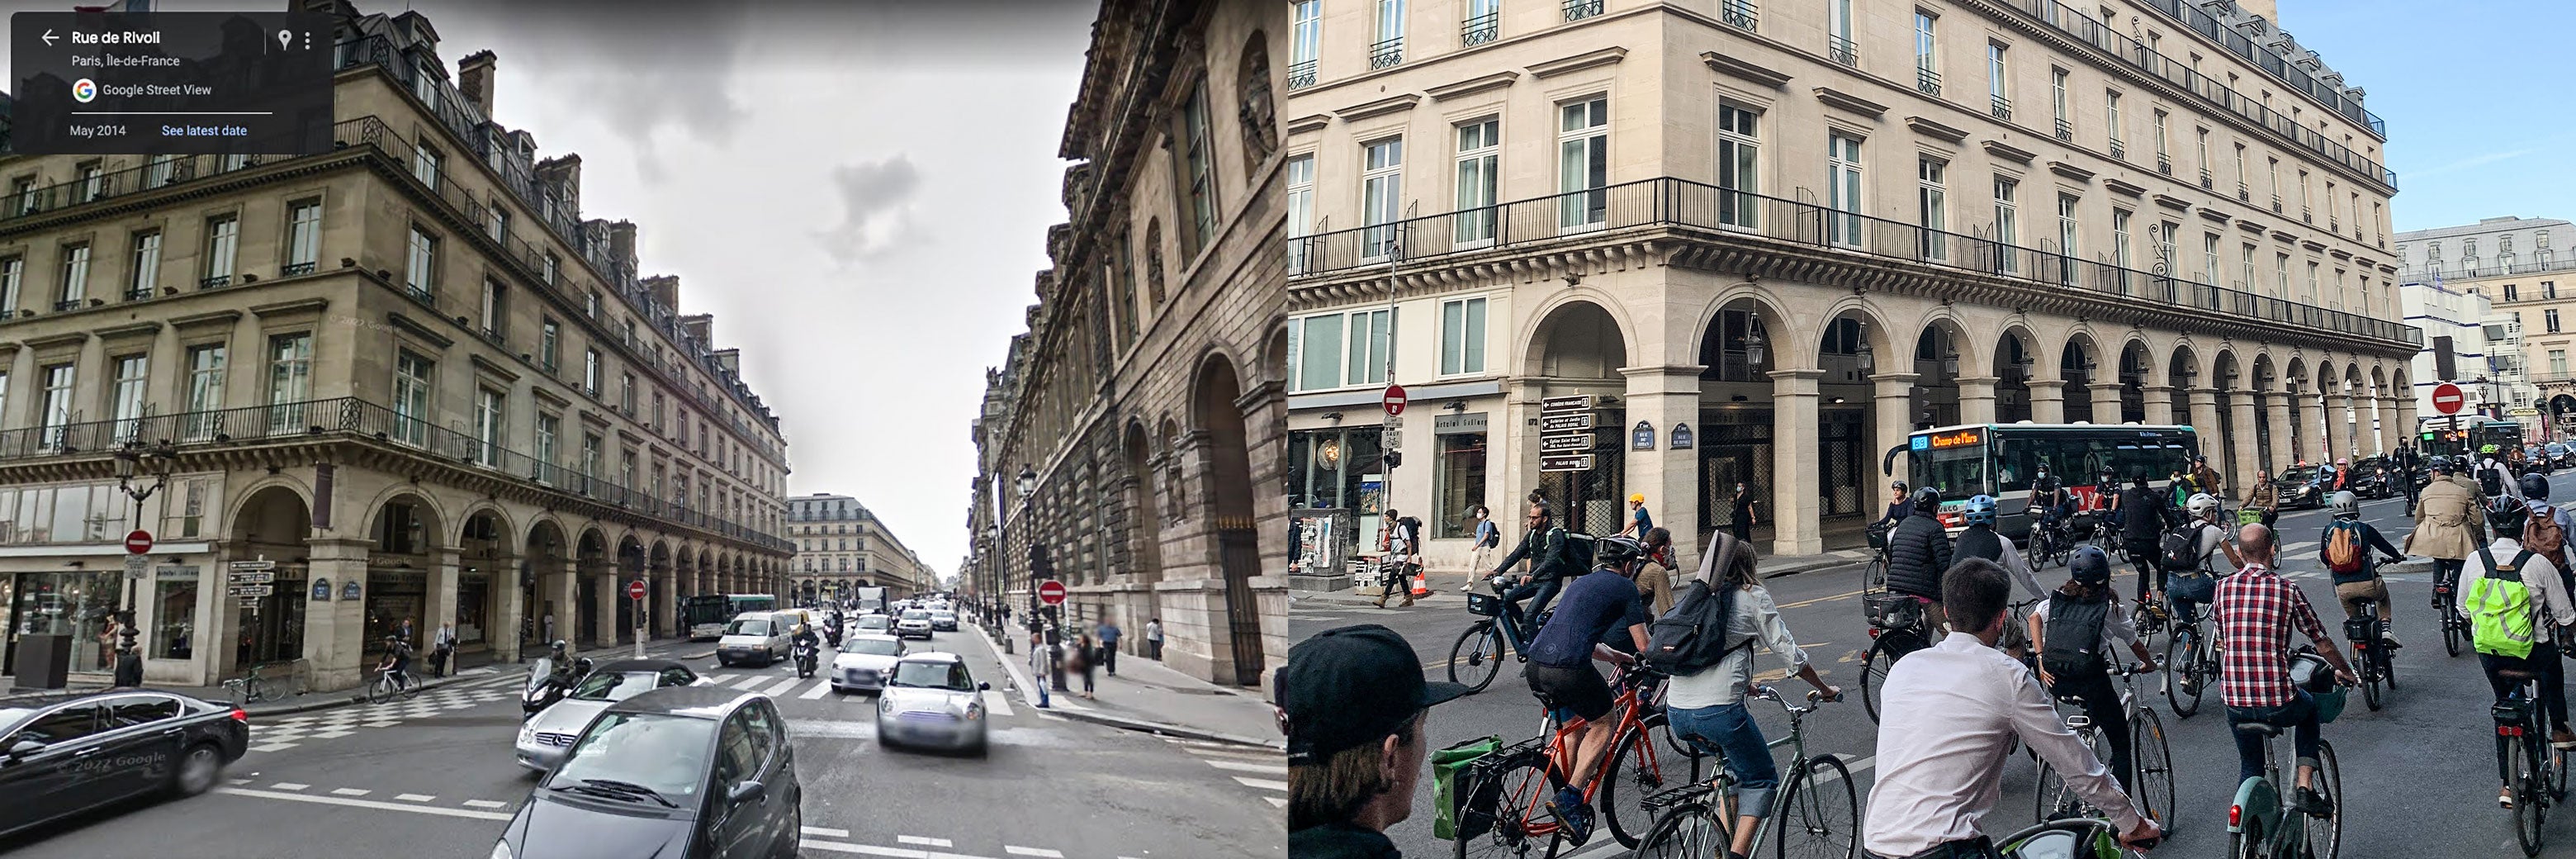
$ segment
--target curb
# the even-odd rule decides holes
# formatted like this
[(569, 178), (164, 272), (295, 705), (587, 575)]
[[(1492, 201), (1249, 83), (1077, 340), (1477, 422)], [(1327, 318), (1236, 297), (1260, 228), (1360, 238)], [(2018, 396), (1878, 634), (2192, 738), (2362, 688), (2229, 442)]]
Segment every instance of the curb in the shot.
[[(1036, 699), (1036, 684), (1045, 681), (1026, 678), (1011, 660), (997, 660), (1022, 691), (1024, 703), (1037, 713), (1141, 732), (1214, 742), (1220, 742), (1285, 752), (1285, 740), (1273, 742), (1159, 722), (1115, 716), (1080, 707), (1040, 707)], [(999, 655), (999, 648), (978, 623), (974, 628), (995, 654)]]

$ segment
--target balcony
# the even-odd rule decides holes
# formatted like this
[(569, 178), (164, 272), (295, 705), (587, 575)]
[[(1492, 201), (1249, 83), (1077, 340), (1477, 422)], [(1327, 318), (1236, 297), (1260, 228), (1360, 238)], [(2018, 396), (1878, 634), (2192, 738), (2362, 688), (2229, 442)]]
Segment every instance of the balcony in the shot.
[(1834, 62), (1851, 67), (1857, 67), (1859, 58), (1855, 44), (1851, 39), (1838, 35), (1829, 35), (1828, 40), (1829, 56)]
[(1928, 68), (1918, 66), (1917, 73), (1917, 87), (1918, 91), (1928, 95), (1937, 96), (1941, 94), (1941, 78), (1938, 72)]
[(67, 312), (81, 308), (87, 303), (83, 298), (68, 298), (56, 301), (52, 305), (53, 311), (58, 313)]
[(199, 290), (208, 290), (221, 288), (231, 284), (233, 278), (229, 275), (215, 275), (202, 278), (198, 284)]
[(2055, 119), (2055, 137), (2062, 142), (2071, 142), (2073, 138), (2073, 130), (2070, 122), (2063, 118)]
[(1403, 40), (1401, 36), (1380, 41), (1372, 45), (1370, 53), (1371, 69), (1383, 69), (1399, 65), (1403, 60)]
[(1604, 9), (1604, 0), (1562, 0), (1563, 21), (1571, 22), (1601, 15)]
[(1757, 10), (1752, 0), (1724, 0), (1721, 4), (1721, 22), (1725, 24), (1747, 32), (1758, 32), (1758, 19)]
[(2198, 182), (2200, 187), (2205, 190), (2209, 190), (2213, 189), (2213, 177), (2207, 169), (2203, 168), (2198, 171)]
[[(1846, 257), (1854, 267), (1885, 269), (1890, 262), (1945, 269), (1966, 277), (1996, 278), (2029, 289), (2167, 309), (2193, 315), (2219, 314), (2233, 321), (2269, 328), (2308, 328), (2385, 341), (2421, 345), (2423, 332), (2411, 326), (2096, 261), (1822, 207), (1816, 204), (1750, 194), (1676, 178), (1660, 178), (1291, 239), (1307, 264), (1305, 273), (1292, 278), (1292, 285), (1345, 272), (1382, 271), (1387, 258), (1379, 248), (1398, 240), (1409, 265), (1512, 249), (1594, 242), (1625, 232), (1680, 234), (1685, 240), (1811, 256)], [(1476, 220), (1475, 241), (1461, 244), (1461, 218)], [(1567, 219), (1569, 210), (1599, 213), (1597, 218)]]
[(2162, 175), (2170, 176), (2172, 172), (2172, 165), (2168, 155), (2160, 153), (2156, 156), (2157, 172)]
[(123, 301), (132, 302), (148, 300), (155, 296), (155, 290), (148, 286), (129, 288), (123, 294)]
[(1996, 118), (2007, 121), (2012, 119), (2011, 102), (2002, 95), (1995, 95), (1990, 98), (1990, 113)]
[(2245, 202), (2250, 203), (2250, 187), (2245, 183), (2241, 181), (2237, 183), (2236, 194), (2240, 202)]
[(1316, 80), (1317, 60), (1306, 60), (1290, 64), (1287, 70), (1287, 89), (1299, 89), (1312, 86)]
[(317, 270), (317, 262), (307, 261), (305, 262), (290, 263), (281, 268), (281, 276), (295, 276), (311, 274)]
[(437, 303), (435, 293), (424, 287), (414, 285), (403, 288), (404, 294), (412, 300), (431, 310), (436, 311)]
[(2302, 211), (2301, 218), (2303, 222), (2312, 225), (2314, 224), (2313, 213), (2311, 208), (2303, 206)]
[(2271, 196), (2270, 206), (2272, 211), (2277, 214), (2284, 213), (2283, 199), (2277, 194)]
[(2108, 151), (2111, 158), (2125, 160), (2125, 148), (2123, 143), (2118, 137), (2113, 137), (2108, 140)]
[(1471, 47), (1489, 43), (1499, 38), (1499, 12), (1490, 12), (1485, 14), (1469, 18), (1462, 22), (1461, 31), (1461, 47)]

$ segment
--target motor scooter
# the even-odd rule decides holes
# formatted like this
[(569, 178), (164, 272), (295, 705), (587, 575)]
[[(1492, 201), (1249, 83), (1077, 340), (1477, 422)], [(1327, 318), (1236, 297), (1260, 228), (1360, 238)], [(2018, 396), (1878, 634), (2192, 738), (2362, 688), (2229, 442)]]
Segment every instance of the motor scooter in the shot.
[(794, 647), (794, 658), (797, 668), (799, 678), (810, 678), (816, 669), (817, 655), (815, 646), (810, 643), (799, 642)]
[(523, 721), (534, 716), (565, 696), (591, 668), (593, 662), (587, 658), (575, 658), (568, 670), (558, 671), (556, 662), (550, 657), (541, 657), (532, 661), (530, 675), (522, 694)]

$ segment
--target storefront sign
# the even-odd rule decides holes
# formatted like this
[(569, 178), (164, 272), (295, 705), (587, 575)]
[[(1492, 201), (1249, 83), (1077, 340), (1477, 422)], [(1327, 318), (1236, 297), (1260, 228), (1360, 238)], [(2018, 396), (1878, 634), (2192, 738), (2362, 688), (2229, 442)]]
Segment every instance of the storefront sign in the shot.
[(1687, 423), (1677, 423), (1669, 434), (1668, 449), (1675, 450), (1684, 450), (1693, 449), (1695, 441), (1693, 432)]
[(1436, 415), (1434, 430), (1436, 434), (1473, 433), (1484, 432), (1487, 428), (1487, 415), (1484, 413)]
[(1650, 451), (1656, 448), (1656, 431), (1649, 421), (1640, 420), (1632, 430), (1632, 450), (1643, 451)]
[(329, 579), (317, 576), (313, 581), (311, 587), (311, 601), (330, 601), (332, 592)]
[(346, 601), (360, 599), (362, 594), (362, 583), (356, 580), (348, 580), (343, 583), (340, 599)]
[(155, 569), (155, 578), (161, 580), (195, 580), (198, 576), (199, 571), (197, 567), (192, 565), (163, 565)]

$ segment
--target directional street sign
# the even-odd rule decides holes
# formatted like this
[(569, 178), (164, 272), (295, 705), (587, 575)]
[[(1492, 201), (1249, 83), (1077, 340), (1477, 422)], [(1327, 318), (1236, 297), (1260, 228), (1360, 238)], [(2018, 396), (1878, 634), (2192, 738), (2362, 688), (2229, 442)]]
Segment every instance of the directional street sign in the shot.
[(274, 573), (267, 571), (252, 571), (248, 572), (233, 572), (228, 574), (228, 584), (235, 585), (254, 585), (269, 584), (274, 582)]
[(248, 585), (232, 585), (227, 587), (227, 595), (232, 597), (249, 598), (265, 597), (273, 595), (273, 586), (268, 584), (252, 584)]
[(1593, 466), (1593, 455), (1587, 453), (1570, 455), (1541, 455), (1541, 471), (1545, 472), (1590, 470)]
[(1554, 435), (1542, 435), (1541, 440), (1541, 451), (1543, 455), (1562, 452), (1569, 453), (1577, 453), (1590, 450), (1595, 442), (1591, 433), (1581, 433)]
[(1594, 427), (1594, 415), (1588, 412), (1573, 414), (1543, 415), (1540, 419), (1540, 428), (1542, 433), (1565, 432), (1587, 432)]
[(263, 571), (274, 570), (276, 562), (262, 559), (261, 560), (239, 561), (227, 563), (227, 570), (234, 572)]
[(1542, 398), (1542, 412), (1548, 414), (1589, 410), (1592, 406), (1592, 397), (1588, 394)]

